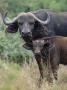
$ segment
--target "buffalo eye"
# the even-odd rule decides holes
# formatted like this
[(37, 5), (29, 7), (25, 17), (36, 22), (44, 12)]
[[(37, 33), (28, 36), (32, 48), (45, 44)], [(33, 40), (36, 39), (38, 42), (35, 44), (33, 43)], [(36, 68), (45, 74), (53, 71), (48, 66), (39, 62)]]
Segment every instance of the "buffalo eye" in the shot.
[(19, 25), (23, 25), (23, 23), (21, 22), (18, 23)]
[(30, 25), (34, 25), (34, 22), (29, 22)]

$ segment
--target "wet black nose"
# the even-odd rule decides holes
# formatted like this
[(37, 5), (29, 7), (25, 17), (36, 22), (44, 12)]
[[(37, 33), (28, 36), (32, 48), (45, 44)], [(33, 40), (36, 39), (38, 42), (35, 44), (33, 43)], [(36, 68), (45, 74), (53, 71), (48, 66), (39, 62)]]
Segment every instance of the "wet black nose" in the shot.
[(22, 36), (31, 36), (30, 32), (25, 33), (23, 32), (22, 31)]

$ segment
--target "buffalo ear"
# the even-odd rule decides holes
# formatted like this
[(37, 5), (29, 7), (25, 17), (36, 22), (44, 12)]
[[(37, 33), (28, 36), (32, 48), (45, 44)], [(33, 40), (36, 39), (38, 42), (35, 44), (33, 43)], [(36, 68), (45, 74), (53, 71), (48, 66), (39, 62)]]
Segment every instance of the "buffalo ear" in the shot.
[(27, 43), (26, 43), (22, 46), (26, 49), (29, 50), (33, 50), (33, 46)]
[(13, 24), (8, 25), (7, 29), (6, 27), (6, 32), (10, 33), (14, 33), (18, 31), (18, 23), (16, 22), (11, 23)]

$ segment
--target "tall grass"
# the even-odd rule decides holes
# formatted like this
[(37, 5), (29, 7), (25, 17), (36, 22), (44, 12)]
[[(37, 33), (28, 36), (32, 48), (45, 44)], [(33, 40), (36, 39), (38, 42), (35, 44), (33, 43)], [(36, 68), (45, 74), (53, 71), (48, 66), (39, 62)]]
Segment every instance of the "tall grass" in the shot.
[(59, 71), (58, 74), (58, 78), (59, 78), (57, 82), (58, 83), (52, 84), (54, 85), (49, 85), (44, 79), (43, 82), (40, 89), (39, 87), (38, 89), (38, 84), (39, 74), (40, 76), (37, 64), (34, 58), (33, 62), (32, 63), (31, 61), (28, 65), (26, 62), (23, 64), (24, 65), (20, 67), (18, 64), (12, 63), (8, 63), (7, 61), (7, 63), (1, 60), (0, 63), (0, 90), (67, 90), (67, 66), (60, 65)]

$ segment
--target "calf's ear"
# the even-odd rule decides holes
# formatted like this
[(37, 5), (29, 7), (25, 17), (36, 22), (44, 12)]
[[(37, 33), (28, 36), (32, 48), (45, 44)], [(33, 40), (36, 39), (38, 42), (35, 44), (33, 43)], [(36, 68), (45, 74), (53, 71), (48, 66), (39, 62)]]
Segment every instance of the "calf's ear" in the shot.
[(7, 27), (5, 32), (12, 33), (14, 33), (18, 31), (18, 23), (16, 22), (14, 22), (9, 25)]
[(44, 48), (47, 47), (49, 47), (50, 43), (46, 43), (45, 45), (44, 43)]
[(26, 43), (22, 46), (26, 49), (29, 50), (33, 50), (33, 46), (27, 43)]

